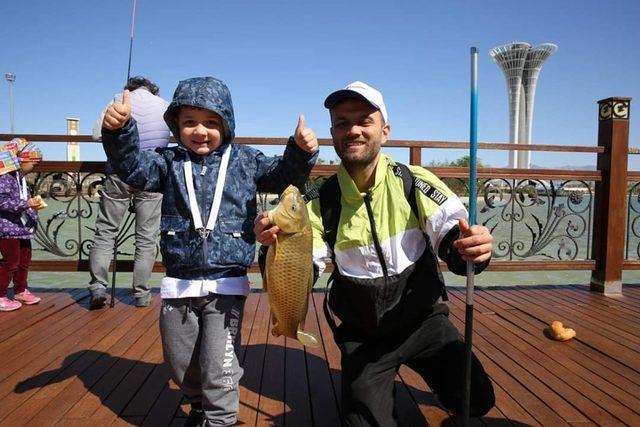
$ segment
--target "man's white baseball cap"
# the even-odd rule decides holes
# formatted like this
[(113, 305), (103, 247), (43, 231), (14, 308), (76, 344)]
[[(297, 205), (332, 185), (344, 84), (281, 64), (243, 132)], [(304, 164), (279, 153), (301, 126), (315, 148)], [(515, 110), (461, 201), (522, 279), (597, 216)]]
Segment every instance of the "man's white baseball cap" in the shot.
[(385, 123), (388, 123), (388, 117), (382, 94), (379, 91), (363, 82), (359, 81), (355, 81), (355, 82), (348, 84), (344, 89), (338, 90), (330, 94), (326, 99), (324, 103), (324, 106), (329, 109), (333, 108), (336, 104), (345, 99), (352, 98), (361, 99), (367, 102), (380, 111), (384, 119)]

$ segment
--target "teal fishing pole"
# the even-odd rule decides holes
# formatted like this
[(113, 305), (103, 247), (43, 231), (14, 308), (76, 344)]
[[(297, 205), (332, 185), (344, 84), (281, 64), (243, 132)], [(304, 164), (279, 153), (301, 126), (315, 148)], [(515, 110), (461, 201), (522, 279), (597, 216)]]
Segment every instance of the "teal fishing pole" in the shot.
[[(477, 201), (476, 190), (476, 178), (477, 174), (476, 167), (477, 145), (477, 106), (478, 102), (477, 85), (477, 64), (478, 52), (476, 47), (471, 47), (471, 89), (470, 112), (469, 178), (469, 227), (476, 224)], [(462, 419), (463, 426), (469, 426), (471, 386), (472, 348), (473, 323), (474, 269), (474, 263), (468, 261), (467, 266), (465, 324), (465, 360), (463, 394)]]

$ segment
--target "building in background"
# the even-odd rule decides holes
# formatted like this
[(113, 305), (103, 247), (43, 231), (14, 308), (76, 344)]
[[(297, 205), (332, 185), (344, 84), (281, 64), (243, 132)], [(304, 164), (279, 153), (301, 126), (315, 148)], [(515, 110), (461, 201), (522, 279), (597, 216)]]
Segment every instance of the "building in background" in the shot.
[[(80, 154), (79, 143), (74, 141), (69, 141), (67, 144), (67, 161), (80, 161)], [(67, 135), (71, 135), (74, 136), (79, 135), (79, 120), (75, 118), (67, 118)]]
[[(547, 43), (534, 47), (527, 43), (521, 42), (514, 42), (506, 45), (495, 47), (490, 51), (491, 58), (503, 71), (507, 84), (509, 103), (509, 135), (510, 143), (527, 145), (531, 144), (532, 124), (536, 86), (539, 73), (543, 64), (558, 48), (555, 44)], [(530, 168), (530, 151), (509, 151), (509, 167), (516, 168)]]

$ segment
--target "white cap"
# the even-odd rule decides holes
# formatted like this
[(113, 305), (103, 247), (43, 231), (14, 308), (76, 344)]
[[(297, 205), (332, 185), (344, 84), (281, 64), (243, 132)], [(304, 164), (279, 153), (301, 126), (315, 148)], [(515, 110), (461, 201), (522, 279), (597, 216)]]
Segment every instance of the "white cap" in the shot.
[(367, 102), (380, 111), (386, 124), (388, 121), (388, 117), (382, 94), (379, 91), (363, 82), (359, 81), (354, 82), (349, 84), (343, 89), (334, 92), (329, 95), (324, 102), (324, 106), (329, 109), (333, 108), (337, 103), (345, 99), (350, 98), (362, 99)]

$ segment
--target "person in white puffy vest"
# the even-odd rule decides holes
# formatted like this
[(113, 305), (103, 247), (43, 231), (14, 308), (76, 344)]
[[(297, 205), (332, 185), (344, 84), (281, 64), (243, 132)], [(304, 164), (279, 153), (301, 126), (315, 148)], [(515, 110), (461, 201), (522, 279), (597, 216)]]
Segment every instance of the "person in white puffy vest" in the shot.
[[(98, 214), (96, 219), (94, 241), (89, 255), (91, 280), (88, 286), (90, 294), (90, 309), (101, 308), (106, 301), (110, 263), (113, 257), (113, 249), (120, 225), (130, 207), (134, 210), (136, 215), (135, 234), (135, 252), (133, 278), (133, 288), (136, 307), (144, 307), (149, 305), (151, 298), (148, 282), (156, 259), (156, 245), (160, 221), (162, 193), (139, 191), (123, 182), (117, 175), (109, 163), (107, 163), (105, 180), (102, 188)], [(159, 87), (144, 77), (137, 76), (129, 79), (125, 89), (130, 91), (131, 108), (138, 127), (140, 148), (144, 150), (153, 150), (168, 146), (170, 132), (163, 118), (168, 105), (167, 101), (158, 96)], [(93, 129), (94, 140), (100, 139), (104, 111)], [(122, 92), (115, 95), (111, 103), (122, 103)]]

